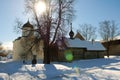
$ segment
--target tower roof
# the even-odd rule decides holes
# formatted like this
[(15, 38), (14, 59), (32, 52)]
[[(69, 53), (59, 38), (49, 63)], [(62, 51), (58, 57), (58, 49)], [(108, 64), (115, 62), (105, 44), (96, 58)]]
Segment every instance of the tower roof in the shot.
[(73, 37), (74, 36), (74, 32), (71, 30), (69, 33), (70, 37)]
[(23, 30), (23, 28), (28, 27), (33, 28), (33, 27), (32, 23), (31, 25), (28, 19), (27, 23), (24, 24), (22, 28)]
[(72, 22), (71, 24), (71, 31), (69, 33), (70, 38), (73, 39), (74, 33), (72, 30)]

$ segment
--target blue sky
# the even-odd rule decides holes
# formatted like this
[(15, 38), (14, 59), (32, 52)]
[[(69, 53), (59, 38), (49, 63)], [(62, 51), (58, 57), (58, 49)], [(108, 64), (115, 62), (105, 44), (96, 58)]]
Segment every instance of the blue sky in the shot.
[(75, 4), (77, 5), (75, 5), (76, 13), (76, 17), (74, 21), (74, 26), (77, 27), (78, 27), (78, 24), (88, 23), (93, 25), (93, 26), (97, 27), (99, 26), (99, 22), (103, 21), (104, 20), (114, 20), (118, 23), (120, 23), (120, 7), (119, 9), (120, 5), (120, 0), (77, 0)]
[[(75, 14), (76, 16), (74, 17), (73, 24), (73, 28), (75, 32), (78, 28), (79, 24), (83, 24), (86, 23), (91, 24), (96, 27), (100, 26), (99, 25), (99, 22), (106, 20), (115, 20), (119, 25), (120, 23), (120, 0), (76, 0), (74, 5), (76, 12), (75, 10)], [(25, 22), (28, 20), (28, 17), (27, 17), (23, 14), (24, 10), (24, 0), (0, 0), (0, 29), (1, 27), (0, 32), (0, 40), (2, 43), (11, 42), (15, 39), (21, 35), (19, 34), (15, 34), (13, 28), (14, 30), (15, 20), (17, 18), (19, 18)]]
[(14, 27), (13, 27), (15, 24), (15, 19), (18, 17), (22, 18), (23, 17), (24, 19), (23, 13), (24, 9), (23, 5), (24, 7), (24, 4), (22, 0), (17, 1), (19, 0), (0, 0), (0, 28), (1, 26), (0, 33), (0, 41), (4, 43), (5, 42), (13, 41), (18, 35), (15, 35), (17, 34), (13, 32), (14, 30), (13, 31)]

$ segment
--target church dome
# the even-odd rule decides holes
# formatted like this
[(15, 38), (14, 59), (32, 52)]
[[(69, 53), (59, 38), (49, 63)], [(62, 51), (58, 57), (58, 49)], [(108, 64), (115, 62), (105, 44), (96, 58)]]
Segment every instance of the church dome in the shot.
[(28, 22), (23, 25), (22, 29), (27, 27), (32, 28), (33, 28), (33, 27), (32, 23), (31, 25), (28, 19)]
[(69, 33), (70, 39), (73, 39), (74, 33), (72, 30), (72, 23), (70, 24), (71, 26), (71, 31)]
[(69, 33), (70, 38), (72, 39), (74, 35), (74, 32), (71, 30)]

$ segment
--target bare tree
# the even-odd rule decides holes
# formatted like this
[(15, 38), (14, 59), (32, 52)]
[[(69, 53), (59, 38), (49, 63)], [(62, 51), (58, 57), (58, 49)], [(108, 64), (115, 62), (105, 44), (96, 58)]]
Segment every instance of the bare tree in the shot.
[(46, 9), (45, 9), (46, 11), (42, 14), (38, 14), (35, 8), (37, 2), (38, 4), (39, 0), (25, 0), (25, 11), (29, 14), (31, 14), (31, 19), (34, 24), (34, 26), (37, 28), (33, 31), (39, 32), (37, 33), (41, 36), (38, 40), (37, 38), (38, 42), (40, 39), (41, 38), (44, 40), (44, 58), (43, 63), (48, 64), (50, 63), (50, 48), (55, 42), (58, 36), (62, 36), (66, 31), (66, 26), (67, 28), (69, 23), (72, 19), (73, 13), (73, 4), (74, 0), (40, 0), (46, 4)]
[(20, 29), (22, 28), (23, 22), (18, 18), (15, 19), (14, 32), (18, 33), (16, 34), (21, 33), (21, 30)]
[(107, 20), (109, 21), (106, 20), (101, 22), (100, 21), (99, 31), (101, 36), (104, 41), (107, 41), (112, 40), (117, 36), (120, 34), (118, 26), (115, 22), (116, 21), (111, 21)]
[(0, 42), (0, 47), (2, 44), (2, 42)]
[(1, 41), (0, 44), (0, 50), (3, 50), (2, 43)]
[(96, 33), (95, 35), (96, 31), (95, 33), (96, 30), (97, 29), (90, 24), (81, 24), (83, 25), (79, 25), (79, 30), (77, 31), (81, 33), (80, 34), (84, 37), (85, 40), (89, 40), (88, 41), (96, 38)]
[(115, 22), (116, 21), (112, 21), (106, 20), (101, 22), (100, 21), (99, 32), (102, 38), (106, 43), (107, 41), (107, 55), (109, 58), (109, 46), (111, 45), (111, 41), (115, 39), (115, 37), (119, 35), (120, 34), (118, 26)]
[(111, 24), (110, 29), (111, 27), (110, 31), (111, 29), (110, 35), (110, 39), (113, 40), (114, 40), (116, 36), (120, 35), (120, 31), (118, 26), (115, 21), (111, 21)]

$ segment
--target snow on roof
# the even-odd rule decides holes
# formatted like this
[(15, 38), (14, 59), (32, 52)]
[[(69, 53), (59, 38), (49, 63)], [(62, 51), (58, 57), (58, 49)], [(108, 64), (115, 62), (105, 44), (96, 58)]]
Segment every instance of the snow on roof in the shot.
[(87, 50), (97, 50), (101, 51), (106, 50), (100, 42), (92, 42), (94, 43), (86, 41)]
[(111, 41), (120, 40), (120, 34), (119, 36), (115, 36), (113, 39), (109, 38), (107, 39), (109, 40), (102, 40), (99, 42), (103, 42), (101, 43)]
[(120, 39), (120, 35), (115, 37), (114, 36), (114, 40), (119, 40)]
[(86, 48), (88, 50), (93, 50), (97, 51), (95, 50), (101, 51), (105, 50), (105, 49), (101, 43), (100, 42), (96, 42), (84, 41), (77, 38), (73, 39), (68, 39), (67, 37), (65, 44), (66, 42), (67, 47), (74, 48)]
[(0, 53), (3, 53), (5, 51), (1, 50), (0, 49)]
[(77, 38), (73, 39), (70, 39), (66, 38), (65, 45), (66, 43), (67, 47), (74, 48), (86, 48), (81, 40)]

